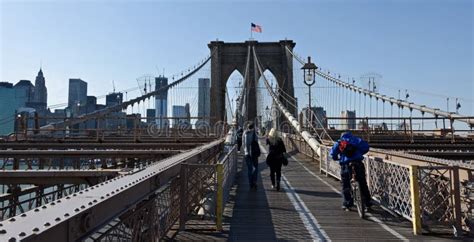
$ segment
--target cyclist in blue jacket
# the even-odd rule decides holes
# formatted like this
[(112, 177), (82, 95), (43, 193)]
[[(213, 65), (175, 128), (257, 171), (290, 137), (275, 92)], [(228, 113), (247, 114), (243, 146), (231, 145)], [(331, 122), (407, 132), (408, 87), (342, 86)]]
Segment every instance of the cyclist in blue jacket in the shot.
[(344, 132), (340, 138), (333, 146), (330, 154), (334, 160), (338, 160), (341, 167), (342, 193), (343, 193), (343, 209), (347, 210), (353, 206), (353, 200), (351, 194), (350, 182), (352, 178), (352, 170), (351, 166), (354, 166), (357, 181), (359, 181), (360, 187), (365, 205), (368, 209), (372, 205), (370, 193), (367, 184), (365, 172), (365, 167), (363, 162), (364, 156), (369, 150), (369, 144), (365, 141), (357, 136), (353, 136), (351, 132)]

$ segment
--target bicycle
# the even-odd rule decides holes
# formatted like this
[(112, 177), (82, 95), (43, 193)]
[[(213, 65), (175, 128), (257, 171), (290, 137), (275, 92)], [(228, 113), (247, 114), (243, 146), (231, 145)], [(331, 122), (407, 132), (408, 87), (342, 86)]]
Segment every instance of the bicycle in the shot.
[(350, 165), (352, 169), (351, 190), (351, 194), (354, 202), (354, 204), (356, 207), (360, 218), (365, 218), (365, 205), (363, 199), (363, 195), (361, 191), (359, 181), (357, 181), (356, 176), (356, 172), (354, 166), (354, 164), (350, 164)]

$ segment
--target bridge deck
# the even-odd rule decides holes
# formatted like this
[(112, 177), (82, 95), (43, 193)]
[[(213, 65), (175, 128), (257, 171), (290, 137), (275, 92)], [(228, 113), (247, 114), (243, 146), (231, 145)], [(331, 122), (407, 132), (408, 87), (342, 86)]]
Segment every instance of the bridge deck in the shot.
[(231, 196), (224, 213), (224, 230), (220, 233), (214, 231), (211, 224), (201, 221), (190, 221), (187, 225), (186, 230), (170, 235), (175, 240), (222, 240), (241, 241), (256, 240), (260, 241), (279, 240), (328, 240), (340, 241), (351, 240), (376, 241), (399, 240), (424, 240), (428, 241), (439, 240), (446, 241), (447, 237), (439, 237), (423, 235), (415, 237), (412, 233), (411, 223), (401, 218), (395, 217), (376, 206), (365, 220), (359, 218), (356, 211), (345, 212), (341, 208), (340, 183), (334, 179), (321, 175), (314, 161), (301, 154), (293, 154), (288, 167), (283, 167), (282, 188), (279, 192), (272, 190), (269, 175), (269, 169), (265, 163), (266, 151), (259, 161), (259, 167), (258, 190), (250, 190), (247, 178), (247, 170), (240, 156), (236, 186), (231, 192)]

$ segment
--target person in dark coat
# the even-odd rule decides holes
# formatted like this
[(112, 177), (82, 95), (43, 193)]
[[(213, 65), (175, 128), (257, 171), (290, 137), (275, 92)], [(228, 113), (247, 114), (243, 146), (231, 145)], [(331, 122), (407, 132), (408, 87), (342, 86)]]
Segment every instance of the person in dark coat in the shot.
[(269, 145), (269, 152), (267, 157), (266, 162), (270, 168), (270, 176), (272, 184), (272, 189), (280, 190), (281, 170), (284, 158), (284, 153), (286, 153), (286, 149), (284, 144), (282, 140), (278, 135), (275, 129), (273, 127), (268, 134), (267, 145)]
[(258, 158), (260, 155), (260, 150), (258, 142), (258, 138), (253, 122), (249, 122), (246, 130), (243, 134), (242, 140), (242, 144), (244, 149), (244, 160), (247, 164), (248, 172), (249, 185), (251, 189), (257, 189), (258, 165)]
[(240, 151), (242, 144), (243, 130), (240, 126), (238, 130), (237, 131), (236, 137), (237, 136), (238, 151)]

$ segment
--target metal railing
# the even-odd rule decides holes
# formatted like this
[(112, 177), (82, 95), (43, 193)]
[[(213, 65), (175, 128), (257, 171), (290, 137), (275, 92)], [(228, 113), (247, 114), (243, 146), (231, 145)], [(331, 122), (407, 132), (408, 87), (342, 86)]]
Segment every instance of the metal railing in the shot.
[(183, 164), (181, 171), (181, 177), (185, 177), (185, 181), (182, 185), (181, 190), (181, 196), (185, 201), (181, 203), (182, 209), (180, 220), (180, 229), (184, 230), (186, 221), (193, 217), (197, 216), (201, 219), (210, 219), (215, 221), (217, 230), (222, 230), (223, 214), (224, 208), (229, 196), (237, 171), (237, 145), (225, 146), (222, 156), (214, 164), (202, 164), (198, 165), (192, 164)]
[[(28, 211), (42, 206), (43, 205), (60, 198), (65, 197), (88, 187), (88, 184), (60, 184), (55, 186), (47, 185), (33, 185), (20, 190), (20, 186), (8, 186), (2, 185), (4, 193), (0, 197), (0, 221), (2, 221)], [(6, 186), (9, 190), (4, 190)]]
[[(119, 240), (136, 241), (149, 241), (154, 239), (163, 238), (176, 222), (179, 222), (180, 229), (184, 230), (187, 221), (197, 216), (201, 219), (213, 219), (216, 223), (216, 229), (222, 230), (222, 223), (223, 209), (228, 198), (237, 170), (237, 149), (235, 145), (224, 147), (224, 157), (214, 161), (215, 157), (210, 161), (213, 164), (181, 164), (180, 172), (180, 176), (173, 179), (165, 186), (157, 191), (155, 196), (151, 199), (145, 201), (136, 208), (132, 209), (121, 215), (110, 223), (103, 229), (97, 232), (88, 238), (94, 241), (115, 241)], [(179, 204), (179, 209), (175, 206)]]
[(182, 164), (214, 164), (222, 151), (223, 138), (152, 164), (137, 171), (134, 171), (87, 188), (83, 190), (45, 204), (40, 208), (26, 212), (0, 223), (0, 240), (43, 240), (47, 241), (94, 240), (135, 240), (146, 241), (155, 240), (164, 234), (179, 218), (182, 211), (194, 211), (194, 208), (179, 209), (184, 199), (181, 195), (183, 182), (187, 182), (185, 177), (181, 176)]
[(231, 145), (229, 150), (225, 157), (218, 163), (216, 167), (217, 175), (218, 188), (217, 192), (216, 219), (216, 226), (218, 230), (222, 230), (223, 211), (226, 204), (229, 198), (231, 187), (233, 186), (237, 172), (237, 145)]
[(90, 236), (86, 241), (90, 240), (95, 241), (148, 241), (166, 236), (166, 234), (176, 222), (180, 213), (180, 209), (174, 209), (173, 205), (180, 204), (180, 179), (174, 179), (157, 191), (152, 198), (144, 201), (135, 208), (131, 209), (114, 219), (100, 230)]
[(208, 162), (200, 164), (192, 163), (181, 163), (180, 176), (173, 179), (164, 187), (160, 189), (152, 199), (146, 201), (142, 204), (118, 217), (102, 231), (98, 231), (88, 239), (95, 241), (112, 241), (124, 239), (134, 241), (146, 241), (155, 238), (163, 238), (177, 221), (181, 230), (186, 229), (186, 222), (197, 217), (201, 220), (206, 219), (215, 221), (217, 230), (222, 230), (223, 212), (226, 203), (237, 171), (237, 145), (224, 146), (224, 151), (221, 158), (214, 157)]
[[(474, 230), (473, 204), (474, 200), (474, 189), (473, 170), (456, 166), (439, 165), (432, 163), (427, 158), (426, 165), (409, 165), (399, 163), (378, 157), (366, 155), (364, 161), (366, 169), (367, 181), (372, 198), (385, 208), (411, 221), (413, 225), (413, 232), (420, 235), (422, 228), (432, 232), (453, 232), (456, 236), (460, 236), (464, 233), (473, 234)], [(330, 157), (330, 146), (320, 146), (321, 157), (315, 157), (316, 153), (311, 148), (301, 137), (291, 134), (281, 134), (288, 150), (294, 149), (319, 161), (320, 172), (340, 180), (340, 164)], [(460, 178), (460, 169), (467, 175)]]

